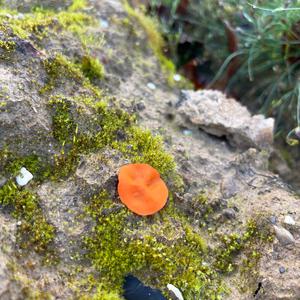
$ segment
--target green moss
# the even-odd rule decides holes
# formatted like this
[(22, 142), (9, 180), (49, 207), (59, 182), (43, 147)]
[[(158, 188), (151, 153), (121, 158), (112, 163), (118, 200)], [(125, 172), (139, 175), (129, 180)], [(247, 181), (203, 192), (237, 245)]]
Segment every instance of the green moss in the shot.
[(17, 175), (21, 168), (24, 167), (28, 170), (34, 175), (34, 179), (36, 182), (40, 182), (44, 180), (50, 176), (50, 165), (38, 156), (36, 155), (30, 155), (21, 157), (15, 154), (7, 148), (5, 148), (0, 151), (0, 174), (1, 174), (9, 178)]
[(15, 42), (13, 41), (6, 41), (0, 40), (0, 48), (5, 50), (8, 51), (13, 51), (15, 48)]
[[(126, 274), (132, 273), (145, 280), (149, 284), (157, 286), (166, 292), (166, 285), (171, 282), (180, 288), (184, 293), (186, 299), (202, 296), (206, 299), (216, 299), (224, 292), (224, 288), (218, 279), (215, 272), (203, 264), (206, 248), (205, 243), (198, 233), (194, 232), (189, 224), (183, 221), (181, 216), (177, 213), (174, 207), (162, 210), (152, 221), (143, 218), (133, 217), (131, 212), (110, 200), (105, 191), (93, 197), (88, 205), (87, 212), (95, 219), (96, 224), (89, 236), (85, 237), (85, 245), (89, 252), (88, 256), (92, 261), (94, 266), (100, 273), (100, 280), (103, 288), (120, 295), (123, 279)], [(159, 236), (166, 236), (166, 232), (174, 237), (178, 236), (178, 232), (182, 231), (182, 236), (170, 242), (160, 240)], [(145, 226), (154, 229), (151, 231), (142, 231)], [(173, 228), (175, 223), (180, 228)], [(173, 211), (172, 217), (168, 214)]]
[(19, 188), (10, 180), (5, 185), (0, 188), (0, 206), (11, 211), (12, 216), (21, 221), (21, 223), (18, 227), (17, 236), (17, 240), (20, 247), (26, 249), (32, 249), (39, 253), (45, 254), (47, 251), (54, 238), (55, 229), (52, 225), (48, 223), (43, 214), (38, 202), (38, 197), (28, 190)]
[(73, 171), (76, 166), (80, 154), (98, 151), (105, 147), (109, 147), (119, 150), (124, 156), (133, 162), (148, 163), (158, 170), (163, 177), (176, 179), (175, 164), (173, 157), (164, 150), (161, 136), (153, 136), (150, 131), (146, 131), (134, 126), (134, 122), (135, 118), (127, 113), (117, 108), (108, 107), (104, 102), (94, 102), (89, 98), (80, 101), (88, 105), (93, 112), (94, 118), (89, 121), (90, 126), (89, 131), (82, 130), (80, 124), (75, 122), (74, 112), (75, 106), (71, 111), (71, 103), (77, 100), (69, 100), (60, 96), (51, 97), (49, 104), (52, 110), (52, 121), (53, 135), (61, 144), (64, 147), (60, 155), (56, 155), (55, 159), (57, 166), (57, 170), (66, 175)]
[(259, 259), (258, 251), (257, 247), (263, 245), (268, 242), (272, 241), (272, 235), (270, 232), (270, 228), (266, 222), (261, 222), (261, 218), (257, 217), (256, 219), (250, 219), (247, 223), (246, 230), (242, 235), (234, 234), (225, 235), (221, 237), (221, 244), (215, 251), (215, 267), (220, 271), (225, 273), (229, 273), (233, 271), (238, 267), (234, 260), (237, 255), (241, 253), (242, 250), (254, 251), (255, 255), (254, 254), (255, 258)]
[(173, 62), (164, 55), (163, 50), (165, 47), (165, 42), (159, 31), (159, 27), (158, 22), (152, 18), (144, 14), (141, 10), (135, 9), (129, 5), (127, 1), (124, 1), (124, 6), (129, 16), (135, 18), (146, 32), (149, 43), (149, 45), (158, 59), (161, 65), (162, 69), (167, 76), (168, 82), (172, 87), (174, 84), (174, 80), (173, 78), (176, 71), (175, 64), (174, 66)]
[(62, 11), (58, 13), (50, 10), (41, 9), (37, 9), (30, 13), (24, 14), (24, 18), (14, 18), (6, 19), (5, 13), (10, 13), (8, 14), (15, 15), (19, 13), (17, 11), (7, 10), (0, 10), (3, 14), (0, 18), (0, 22), (5, 20), (7, 26), (11, 27), (14, 33), (23, 39), (29, 39), (33, 35), (39, 39), (42, 39), (48, 35), (51, 30), (59, 31), (64, 30), (71, 32), (75, 34), (79, 37), (86, 31), (86, 27), (92, 25), (96, 24), (95, 20), (91, 17), (86, 14), (78, 12), (72, 11)]
[(73, 12), (75, 12), (83, 9), (86, 8), (87, 5), (87, 1), (85, 0), (73, 0), (73, 2), (68, 9), (68, 11)]
[(104, 77), (104, 68), (103, 66), (97, 58), (94, 58), (90, 56), (83, 56), (82, 58), (81, 65), (81, 69), (84, 75), (92, 81), (92, 80), (99, 79), (103, 79)]
[(162, 136), (153, 136), (150, 131), (143, 130), (135, 126), (131, 126), (126, 131), (127, 137), (124, 141), (118, 142), (113, 143), (113, 147), (117, 149), (122, 152), (125, 157), (136, 163), (146, 163), (150, 165), (158, 170), (162, 176), (167, 177), (174, 175), (175, 171), (175, 165), (174, 158), (164, 150)]
[(39, 91), (42, 93), (48, 92), (58, 85), (58, 83), (67, 77), (76, 81), (77, 82), (86, 80), (85, 79), (80, 70), (76, 65), (69, 61), (66, 57), (61, 54), (57, 54), (55, 57), (44, 60), (44, 64), (45, 70), (48, 76), (46, 85)]
[(55, 113), (52, 117), (52, 123), (53, 135), (63, 146), (65, 143), (69, 143), (73, 141), (73, 137), (75, 133), (76, 128), (75, 127), (75, 123), (73, 119), (71, 114), (70, 103), (68, 100), (62, 98), (58, 97), (52, 97), (49, 103), (49, 105), (53, 108)]

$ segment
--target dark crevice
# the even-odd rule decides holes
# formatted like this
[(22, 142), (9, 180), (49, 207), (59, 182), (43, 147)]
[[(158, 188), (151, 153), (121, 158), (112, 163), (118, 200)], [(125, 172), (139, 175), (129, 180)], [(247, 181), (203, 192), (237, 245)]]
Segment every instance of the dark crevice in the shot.
[(254, 298), (256, 298), (258, 294), (262, 287), (262, 283), (260, 282), (259, 281), (258, 286), (253, 295)]

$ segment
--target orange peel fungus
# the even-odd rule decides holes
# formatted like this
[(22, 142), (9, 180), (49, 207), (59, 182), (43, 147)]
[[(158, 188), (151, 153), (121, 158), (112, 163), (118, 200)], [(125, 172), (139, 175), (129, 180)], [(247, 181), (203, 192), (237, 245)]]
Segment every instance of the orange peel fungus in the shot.
[(144, 216), (151, 215), (162, 209), (166, 204), (168, 197), (168, 189), (164, 181), (160, 177), (159, 172), (148, 164), (127, 164), (120, 168), (118, 176), (119, 181), (118, 186), (118, 193), (122, 203), (126, 205), (128, 209), (139, 215)]

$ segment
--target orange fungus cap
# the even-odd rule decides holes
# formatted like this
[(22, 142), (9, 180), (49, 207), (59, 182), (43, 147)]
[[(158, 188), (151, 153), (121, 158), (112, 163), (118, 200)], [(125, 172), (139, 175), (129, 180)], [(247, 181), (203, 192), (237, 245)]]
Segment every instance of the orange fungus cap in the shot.
[(148, 164), (127, 164), (120, 168), (118, 176), (119, 181), (118, 186), (118, 193), (121, 200), (130, 210), (139, 215), (144, 216), (151, 215), (162, 209), (166, 204), (168, 196), (168, 189), (164, 181), (160, 177), (159, 172)]

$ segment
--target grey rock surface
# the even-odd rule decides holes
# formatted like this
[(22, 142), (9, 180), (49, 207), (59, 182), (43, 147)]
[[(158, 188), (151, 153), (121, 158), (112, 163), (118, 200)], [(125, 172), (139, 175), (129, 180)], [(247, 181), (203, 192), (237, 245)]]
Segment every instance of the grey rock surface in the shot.
[(235, 100), (227, 97), (217, 91), (199, 91), (195, 92), (191, 91), (182, 91), (180, 98), (177, 104), (179, 115), (186, 121), (187, 121), (210, 134), (219, 137), (226, 137), (231, 144), (240, 148), (245, 149), (251, 147), (260, 148), (258, 149), (269, 148), (272, 144), (273, 138), (274, 120), (270, 118), (266, 119), (261, 115), (257, 115), (251, 116), (250, 112), (243, 106)]
[(281, 244), (284, 245), (294, 244), (295, 242), (295, 240), (292, 234), (286, 229), (280, 226), (273, 225), (275, 232), (276, 237)]

